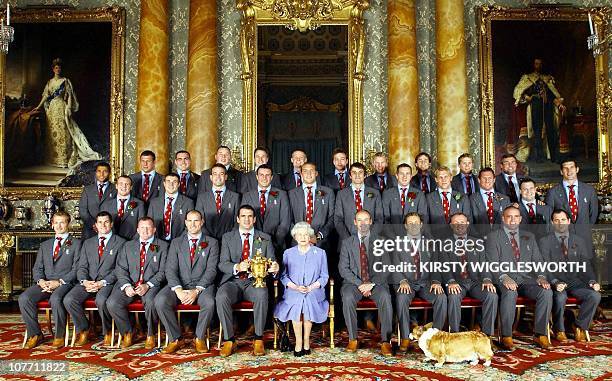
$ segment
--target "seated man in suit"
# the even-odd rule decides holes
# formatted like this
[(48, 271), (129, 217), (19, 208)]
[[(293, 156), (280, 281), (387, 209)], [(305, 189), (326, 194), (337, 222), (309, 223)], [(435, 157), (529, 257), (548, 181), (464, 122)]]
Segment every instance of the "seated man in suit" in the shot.
[(101, 211), (96, 218), (97, 235), (84, 241), (82, 245), (77, 273), (78, 282), (64, 298), (64, 305), (73, 320), (78, 338), (75, 344), (80, 347), (87, 343), (90, 330), (90, 323), (86, 317), (83, 304), (88, 298), (94, 298), (101, 318), (105, 346), (111, 346), (111, 317), (106, 304), (108, 298), (116, 281), (116, 276), (114, 272), (116, 259), (125, 240), (112, 232), (112, 216), (107, 212)]
[(392, 356), (392, 349), (389, 341), (393, 330), (392, 325), (393, 308), (388, 286), (388, 273), (376, 269), (375, 262), (390, 262), (388, 254), (377, 258), (373, 253), (374, 241), (378, 238), (376, 233), (371, 228), (372, 220), (368, 211), (364, 209), (356, 213), (354, 221), (357, 233), (349, 237), (342, 242), (339, 264), (339, 273), (343, 280), (341, 291), (343, 313), (349, 335), (348, 352), (356, 352), (358, 345), (357, 318), (356, 303), (364, 298), (371, 298), (376, 304), (381, 324), (381, 355), (388, 357)]
[(501, 161), (502, 172), (497, 175), (495, 181), (495, 191), (507, 195), (512, 203), (518, 203), (519, 201), (518, 195), (520, 194), (519, 184), (520, 180), (516, 172), (518, 164), (516, 157), (512, 154), (503, 154)]
[[(269, 160), (269, 150), (265, 147), (258, 146), (254, 151), (254, 159), (255, 169), (248, 172), (242, 176), (240, 193), (243, 194), (253, 190), (256, 190), (258, 185), (257, 181), (256, 172), (260, 165), (264, 164), (268, 164)], [(272, 186), (278, 188), (282, 188), (279, 176), (273, 176), (272, 181)], [(235, 221), (235, 218), (232, 220)]]
[(587, 254), (591, 256), (593, 252), (592, 239), (592, 225), (596, 223), (599, 211), (598, 199), (596, 190), (590, 185), (578, 180), (579, 167), (576, 161), (572, 159), (562, 160), (560, 165), (563, 178), (561, 182), (549, 190), (546, 196), (546, 204), (553, 209), (563, 209), (569, 212), (572, 224), (570, 229), (583, 239), (586, 245)]
[(79, 203), (79, 212), (83, 227), (82, 239), (86, 239), (95, 236), (94, 224), (96, 223), (96, 217), (103, 203), (113, 195), (115, 191), (115, 186), (109, 180), (111, 169), (109, 164), (105, 162), (99, 162), (95, 168), (95, 183), (84, 187), (81, 196)]
[(291, 212), (288, 198), (286, 192), (270, 185), (273, 177), (272, 168), (266, 164), (261, 164), (257, 170), (257, 175), (258, 185), (257, 189), (244, 194), (242, 200), (242, 205), (248, 205), (255, 210), (256, 221), (255, 228), (271, 236), (273, 241), (274, 247), (279, 259), (285, 246), (285, 240), (290, 228), (291, 220)]
[(486, 254), (484, 250), (484, 240), (468, 235), (469, 220), (467, 216), (461, 213), (451, 215), (451, 227), (453, 231), (452, 242), (453, 240), (452, 250), (443, 250), (440, 254), (440, 261), (444, 263), (463, 263), (466, 268), (451, 267), (455, 271), (441, 273), (442, 281), (446, 287), (448, 303), (448, 319), (451, 332), (459, 332), (461, 317), (461, 303), (464, 297), (468, 296), (480, 300), (482, 304), (481, 328), (483, 333), (490, 337), (494, 336), (494, 328), (498, 307), (498, 295), (490, 273), (485, 271), (481, 272), (473, 265), (486, 261)]
[(553, 313), (555, 336), (558, 341), (563, 342), (567, 341), (564, 323), (564, 311), (568, 293), (580, 300), (579, 312), (574, 327), (575, 341), (581, 342), (586, 340), (586, 332), (591, 324), (601, 299), (600, 286), (595, 279), (595, 275), (591, 263), (591, 258), (586, 251), (587, 246), (582, 238), (570, 231), (570, 214), (564, 210), (558, 209), (552, 213), (552, 225), (555, 232), (539, 240), (543, 258), (547, 261), (559, 263), (570, 262), (577, 262), (586, 266), (585, 271), (565, 271), (552, 274), (553, 302)]
[(396, 291), (396, 309), (402, 338), (399, 350), (404, 353), (409, 349), (410, 343), (409, 337), (411, 320), (409, 306), (416, 295), (432, 304), (433, 308), (433, 328), (443, 329), (447, 315), (447, 297), (444, 292), (439, 272), (422, 271), (423, 264), (439, 261), (436, 254), (421, 243), (429, 238), (423, 234), (423, 220), (420, 214), (415, 212), (409, 212), (404, 219), (404, 233), (408, 240), (409, 244), (406, 250), (394, 252), (394, 261), (395, 265), (409, 264), (415, 271), (397, 272), (392, 275), (393, 286)]
[(123, 338), (122, 347), (127, 348), (131, 346), (133, 341), (133, 327), (130, 321), (127, 306), (139, 297), (144, 306), (147, 326), (147, 336), (145, 344), (145, 349), (153, 349), (155, 345), (155, 332), (158, 321), (154, 300), (165, 280), (164, 271), (168, 249), (168, 243), (155, 237), (155, 225), (152, 218), (145, 216), (139, 220), (137, 229), (139, 237), (124, 244), (117, 259), (115, 272), (117, 281), (107, 301), (107, 307), (112, 317), (115, 321), (118, 329)]
[(167, 354), (174, 353), (185, 345), (176, 315), (175, 308), (178, 304), (191, 305), (195, 303), (200, 307), (195, 335), (195, 348), (197, 353), (208, 353), (209, 349), (206, 339), (206, 331), (210, 325), (215, 311), (215, 280), (219, 258), (218, 240), (203, 233), (204, 220), (200, 212), (192, 209), (186, 216), (186, 224), (187, 232), (171, 241), (166, 261), (165, 274), (168, 284), (155, 296), (155, 305), (157, 313), (169, 336), (169, 344), (161, 351)]
[(351, 184), (337, 194), (335, 207), (334, 220), (334, 225), (339, 236), (340, 242), (352, 235), (357, 233), (356, 225), (354, 224), (356, 213), (362, 210), (366, 210), (372, 218), (374, 224), (382, 224), (384, 220), (382, 203), (380, 194), (378, 190), (373, 188), (367, 187), (364, 183), (366, 169), (363, 164), (356, 162), (351, 165), (349, 170), (351, 179)]
[(198, 192), (197, 186), (199, 181), (200, 175), (197, 174), (191, 171), (191, 157), (189, 152), (184, 150), (176, 151), (175, 160), (176, 173), (180, 176), (180, 183), (179, 192), (193, 200), (195, 202)]
[(459, 173), (454, 176), (452, 180), (452, 189), (469, 196), (479, 191), (479, 185), (475, 178), (475, 176), (473, 173), (473, 160), (472, 156), (468, 153), (463, 153), (458, 157)]
[(316, 245), (328, 251), (328, 239), (333, 229), (333, 219), (335, 200), (335, 196), (333, 190), (317, 183), (318, 172), (314, 163), (308, 162), (302, 165), (301, 170), (301, 175), (303, 182), (302, 188), (295, 188), (288, 192), (289, 201), (291, 209), (292, 220), (292, 226), (299, 222), (305, 221), (311, 226), (315, 233), (317, 241)]
[(415, 165), (417, 169), (417, 174), (411, 178), (411, 185), (416, 188), (420, 189), (425, 194), (435, 191), (437, 189), (437, 185), (433, 175), (430, 173), (431, 163), (431, 156), (425, 152), (421, 152), (415, 156)]
[(226, 184), (227, 177), (225, 165), (216, 164), (210, 169), (210, 173), (212, 188), (210, 191), (199, 193), (197, 199), (195, 208), (203, 215), (205, 224), (205, 231), (217, 240), (221, 240), (222, 236), (234, 228), (236, 224), (236, 219), (240, 202), (240, 194), (227, 189)]
[(194, 208), (194, 201), (178, 192), (180, 180), (180, 177), (174, 173), (169, 173), (164, 179), (164, 183), (165, 193), (151, 200), (146, 214), (154, 220), (157, 234), (158, 237), (169, 242), (183, 233), (185, 227), (184, 223), (186, 213)]
[(403, 225), (404, 217), (409, 213), (414, 212), (418, 212), (424, 220), (427, 220), (428, 209), (424, 194), (417, 188), (413, 187), (410, 183), (412, 176), (412, 167), (406, 163), (402, 163), (397, 166), (396, 170), (397, 186), (386, 189), (382, 195), (383, 212), (385, 224)]
[(469, 201), (473, 226), (472, 234), (480, 238), (486, 237), (489, 232), (498, 228), (502, 221), (502, 213), (506, 206), (510, 204), (509, 197), (494, 191), (495, 174), (492, 168), (487, 167), (480, 170), (478, 176), (479, 191), (474, 193), (469, 197)]
[(305, 151), (301, 149), (294, 149), (291, 154), (291, 158), (292, 168), (289, 172), (281, 176), (281, 183), (283, 190), (288, 191), (292, 189), (302, 187), (302, 182), (300, 170), (302, 165), (308, 160), (307, 155)]
[(340, 190), (341, 190), (350, 185), (351, 180), (348, 174), (348, 153), (344, 149), (340, 148), (335, 148), (332, 153), (332, 162), (334, 166), (334, 173), (326, 175), (323, 179), (323, 185), (333, 189), (336, 194)]
[(551, 232), (550, 218), (552, 211), (551, 207), (536, 200), (536, 184), (534, 180), (530, 178), (523, 178), (520, 183), (520, 202), (518, 203), (522, 218), (521, 221), (522, 228), (533, 233), (538, 240)]
[(64, 346), (67, 317), (67, 312), (63, 304), (63, 298), (71, 289), (75, 280), (81, 246), (81, 241), (73, 237), (69, 232), (70, 215), (63, 211), (57, 211), (52, 218), (52, 227), (55, 233), (54, 238), (45, 241), (40, 245), (32, 271), (34, 284), (25, 290), (18, 298), (19, 307), (23, 320), (26, 324), (28, 340), (25, 345), (25, 349), (31, 349), (35, 347), (42, 341), (43, 337), (37, 318), (37, 303), (44, 300), (49, 300), (55, 325), (55, 337), (52, 344), (54, 348), (58, 349)]
[(375, 172), (367, 177), (366, 176), (365, 182), (366, 186), (379, 190), (381, 194), (387, 189), (397, 187), (397, 182), (395, 178), (389, 173), (388, 168), (388, 160), (386, 155), (382, 152), (377, 152), (374, 156), (372, 160), (372, 164), (375, 170)]
[(157, 173), (155, 169), (156, 163), (156, 157), (155, 153), (149, 150), (145, 150), (140, 155), (140, 163), (141, 171), (128, 176), (132, 179), (132, 196), (141, 199), (145, 204), (145, 209), (148, 208), (149, 202), (152, 199), (163, 193), (163, 176)]
[[(226, 183), (226, 188), (234, 192), (239, 193), (242, 187), (241, 183), (242, 179), (242, 172), (231, 166), (231, 151), (228, 146), (220, 145), (217, 149), (215, 156), (215, 163), (223, 165), (226, 169), (227, 178)], [(212, 184), (210, 176), (212, 168), (202, 172), (197, 187), (199, 193), (211, 191), (212, 187)]]
[(435, 171), (435, 180), (437, 184), (437, 189), (427, 194), (426, 199), (428, 207), (429, 226), (430, 232), (435, 238), (442, 238), (450, 235), (451, 231), (448, 225), (450, 222), (450, 217), (454, 214), (460, 212), (471, 217), (470, 204), (468, 197), (456, 191), (452, 191), (451, 184), (452, 173), (448, 167), (440, 166)]
[(114, 232), (119, 236), (127, 240), (133, 239), (136, 233), (136, 229), (138, 220), (146, 215), (144, 202), (137, 198), (131, 195), (132, 185), (132, 180), (129, 176), (123, 175), (117, 179), (117, 190), (116, 197), (109, 197), (101, 206), (101, 211), (109, 212), (114, 222)]
[[(516, 309), (517, 295), (525, 296), (536, 301), (535, 312), (535, 344), (544, 349), (550, 348), (551, 344), (547, 337), (548, 329), (548, 322), (551, 315), (552, 301), (552, 292), (546, 273), (518, 272), (503, 272), (499, 271), (492, 273), (493, 279), (501, 295), (499, 305), (499, 312), (501, 317), (502, 347), (508, 350), (513, 350), (512, 330)], [(509, 205), (504, 211), (502, 217), (503, 225), (501, 229), (494, 230), (488, 235), (486, 243), (486, 258), (489, 263), (509, 263), (518, 269), (519, 262), (544, 262), (533, 233), (519, 229), (521, 218), (519, 209), (514, 205)]]
[(252, 285), (254, 280), (250, 272), (250, 263), (252, 258), (259, 253), (263, 256), (273, 261), (267, 271), (276, 276), (279, 270), (279, 266), (275, 259), (274, 249), (269, 235), (254, 228), (255, 222), (255, 210), (246, 204), (240, 207), (237, 221), (240, 227), (225, 234), (222, 240), (219, 267), (222, 277), (216, 297), (217, 313), (223, 329), (223, 336), (224, 342), (220, 354), (223, 358), (229, 356), (236, 351), (237, 347), (234, 336), (232, 305), (244, 299), (253, 303), (254, 312), (255, 334), (253, 345), (253, 355), (258, 356), (265, 355), (263, 336), (268, 310), (269, 297), (267, 288), (256, 288)]

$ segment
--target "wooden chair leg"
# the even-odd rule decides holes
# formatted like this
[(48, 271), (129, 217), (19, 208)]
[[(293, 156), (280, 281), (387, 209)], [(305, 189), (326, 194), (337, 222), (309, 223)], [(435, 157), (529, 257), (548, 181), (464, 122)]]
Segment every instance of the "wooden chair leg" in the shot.
[(72, 339), (70, 345), (72, 347), (74, 347), (76, 340), (76, 327), (73, 323), (72, 330)]
[(207, 328), (206, 335), (206, 339), (207, 347), (210, 348), (210, 328)]
[(334, 317), (332, 317), (331, 316), (329, 325), (330, 335), (330, 348), (333, 349), (335, 348), (335, 343), (334, 338), (335, 340), (334, 333)]
[(217, 349), (219, 350), (221, 349), (221, 345), (223, 330), (221, 322), (219, 325), (219, 333)]
[(161, 324), (160, 320), (158, 320), (157, 331), (157, 341), (158, 347), (161, 347)]
[(471, 327), (469, 328), (473, 329), (475, 324), (476, 314), (476, 309), (477, 308), (473, 307), (471, 309)]
[(111, 348), (115, 347), (114, 346), (115, 336), (115, 326), (114, 319), (112, 319), (111, 322)]
[(589, 331), (587, 330), (585, 330), (585, 334), (586, 336), (587, 342), (590, 342), (591, 341)]
[(277, 327), (275, 323), (274, 326), (274, 338), (273, 349), (276, 350), (277, 348)]
[(400, 324), (398, 321), (397, 326), (397, 331), (398, 343), (402, 344), (401, 343), (402, 337), (401, 335)]
[(66, 323), (65, 331), (64, 344), (65, 347), (68, 347), (70, 340), (69, 342), (70, 336), (70, 332), (69, 328), (70, 320), (70, 316), (68, 315)]
[(51, 337), (54, 337), (53, 327), (52, 323), (51, 312), (50, 308), (45, 310), (46, 315), (46, 319), (47, 321), (48, 327)]
[(22, 345), (22, 349), (24, 349), (28, 338), (27, 329), (24, 333), (24, 337)]

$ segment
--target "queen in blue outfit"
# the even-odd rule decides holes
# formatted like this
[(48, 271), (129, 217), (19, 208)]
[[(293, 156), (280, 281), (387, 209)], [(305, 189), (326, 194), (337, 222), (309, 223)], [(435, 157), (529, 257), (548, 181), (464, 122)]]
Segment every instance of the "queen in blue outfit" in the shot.
[(322, 323), (326, 321), (328, 316), (329, 304), (326, 298), (325, 289), (329, 277), (328, 273), (326, 252), (312, 244), (312, 240), (315, 236), (315, 232), (307, 222), (298, 222), (291, 231), (291, 235), (298, 245), (286, 250), (283, 255), (283, 270), (280, 280), (285, 287), (285, 291), (282, 299), (275, 307), (274, 314), (278, 319), (284, 322), (291, 320), (296, 338), (294, 355), (299, 357), (310, 353), (310, 334), (313, 323)]

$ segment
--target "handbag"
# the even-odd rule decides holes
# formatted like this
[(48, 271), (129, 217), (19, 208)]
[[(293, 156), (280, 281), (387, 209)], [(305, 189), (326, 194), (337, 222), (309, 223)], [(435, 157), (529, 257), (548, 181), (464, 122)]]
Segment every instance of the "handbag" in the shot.
[(278, 347), (281, 352), (290, 352), (293, 350), (291, 344), (289, 337), (289, 333), (286, 328), (285, 324), (278, 319), (279, 318), (274, 317), (274, 323), (277, 328), (277, 334), (279, 335), (278, 340)]

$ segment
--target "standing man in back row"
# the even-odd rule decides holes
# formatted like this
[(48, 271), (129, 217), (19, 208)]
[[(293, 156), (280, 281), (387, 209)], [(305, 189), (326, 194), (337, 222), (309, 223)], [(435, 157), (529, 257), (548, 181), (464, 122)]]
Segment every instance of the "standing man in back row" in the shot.
[[(242, 173), (231, 165), (231, 150), (226, 146), (222, 145), (218, 147), (215, 156), (215, 163), (223, 165), (226, 169), (227, 178), (226, 185), (227, 189), (237, 193), (239, 193), (241, 189)], [(202, 171), (198, 186), (198, 191), (199, 193), (211, 191), (212, 185), (210, 177), (212, 168)]]

